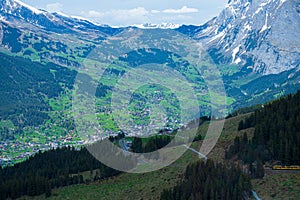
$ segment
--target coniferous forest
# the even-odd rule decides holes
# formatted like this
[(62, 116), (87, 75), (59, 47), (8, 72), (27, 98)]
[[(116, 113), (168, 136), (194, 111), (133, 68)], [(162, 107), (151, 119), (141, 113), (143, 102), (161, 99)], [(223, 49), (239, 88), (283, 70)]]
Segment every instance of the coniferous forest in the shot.
[(202, 161), (189, 165), (186, 170), (184, 180), (173, 188), (169, 190), (164, 190), (161, 195), (161, 200), (193, 199), (197, 200), (206, 199), (225, 199), (232, 200), (243, 199), (250, 196), (251, 188), (252, 188), (249, 177), (242, 173), (242, 172), (239, 168), (233, 167), (228, 168), (224, 165), (220, 163), (215, 164), (213, 161), (209, 160), (206, 163)]
[[(11, 120), (21, 133), (23, 127), (30, 126), (37, 126), (43, 124), (49, 117), (46, 111), (52, 110), (51, 108), (45, 99), (59, 96), (66, 88), (70, 89), (73, 87), (76, 71), (50, 63), (45, 65), (25, 59), (21, 57), (13, 57), (0, 53), (0, 61), (1, 65), (0, 70), (0, 102), (1, 100), (0, 109), (0, 120)], [(6, 138), (3, 134), (1, 136), (3, 140)]]
[[(86, 148), (81, 148), (80, 150), (76, 150), (70, 146), (39, 153), (30, 158), (24, 162), (15, 165), (11, 167), (0, 168), (0, 199), (7, 199), (11, 198), (14, 199), (25, 195), (34, 196), (44, 194), (46, 197), (51, 195), (51, 189), (76, 184), (86, 183), (87, 182), (112, 176), (118, 174), (119, 172), (102, 164), (91, 155)], [(79, 172), (90, 172), (97, 169), (96, 175), (92, 176), (87, 181)]]
[(226, 153), (226, 158), (231, 158), (236, 155), (245, 162), (250, 164), (250, 168), (252, 168), (252, 163), (255, 162), (258, 164), (262, 162), (269, 161), (279, 162), (283, 165), (300, 165), (300, 103), (300, 90), (296, 94), (287, 96), (263, 106), (261, 110), (257, 110), (252, 115), (239, 123), (238, 130), (246, 129), (251, 127), (255, 128), (253, 139), (248, 139), (246, 133), (241, 137), (236, 137), (234, 143)]
[(138, 137), (135, 137), (133, 138), (132, 147), (131, 147), (133, 152), (140, 153), (145, 153), (152, 152), (156, 150), (160, 149), (167, 145), (169, 143), (170, 143), (172, 138), (170, 136), (164, 135), (162, 136), (160, 136), (150, 137), (148, 141), (143, 144), (142, 139)]

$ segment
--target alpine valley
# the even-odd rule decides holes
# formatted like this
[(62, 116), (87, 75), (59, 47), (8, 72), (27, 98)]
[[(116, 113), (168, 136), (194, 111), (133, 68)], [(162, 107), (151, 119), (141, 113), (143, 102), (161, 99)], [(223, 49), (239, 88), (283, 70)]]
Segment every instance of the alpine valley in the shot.
[[(152, 24), (148, 23), (126, 27), (114, 27), (96, 23), (81, 17), (69, 16), (62, 13), (52, 13), (32, 7), (18, 0), (0, 0), (0, 199), (146, 199), (223, 199), (227, 200), (252, 199), (299, 199), (300, 133), (300, 0), (230, 0), (221, 13), (203, 25)], [(130, 131), (118, 123), (119, 118), (130, 124)], [(178, 149), (184, 149), (182, 155), (174, 159)], [(128, 102), (122, 98), (131, 91)], [(209, 153), (202, 151), (209, 142)], [(219, 110), (218, 103), (227, 105)], [(78, 121), (83, 116), (89, 121)], [(186, 112), (190, 118), (184, 122)], [(117, 167), (109, 164), (120, 163)], [(91, 156), (91, 148), (96, 155)], [(191, 132), (196, 133), (190, 138)]]
[[(102, 45), (107, 39), (129, 30), (154, 29), (158, 33), (167, 29), (171, 29), (201, 43), (221, 72), (227, 96), (227, 103), (228, 113), (243, 107), (248, 107), (261, 104), (287, 94), (294, 93), (300, 89), (300, 4), (298, 0), (230, 0), (224, 10), (216, 17), (201, 26), (187, 25), (176, 26), (172, 24), (154, 25), (150, 24), (127, 27), (112, 27), (95, 23), (79, 17), (73, 17), (60, 13), (51, 13), (31, 7), (18, 0), (0, 0), (0, 43), (1, 47), (0, 60), (0, 135), (1, 164), (6, 165), (21, 161), (37, 151), (66, 145), (79, 146), (86, 142), (77, 136), (72, 113), (72, 99), (71, 95), (77, 71), (82, 68), (82, 63), (94, 48)], [(109, 105), (112, 91), (120, 76), (136, 65), (136, 61), (143, 63), (150, 63), (157, 62), (156, 57), (160, 58), (159, 63), (167, 63), (186, 76), (192, 83), (195, 88), (200, 88), (198, 92), (206, 91), (203, 80), (195, 79), (194, 73), (183, 60), (175, 59), (173, 52), (165, 52), (155, 49), (149, 51), (143, 50), (132, 52), (125, 58), (119, 58), (121, 65), (114, 64), (107, 70), (101, 80), (96, 92), (97, 102), (100, 106), (97, 115), (101, 126), (111, 134), (117, 133), (119, 129), (114, 122)], [(138, 124), (148, 124), (147, 116), (143, 119), (141, 115), (145, 110), (145, 106), (139, 104), (138, 100), (152, 98), (170, 100), (174, 94), (164, 88), (157, 86), (150, 86), (146, 88), (140, 88), (135, 100), (131, 104), (131, 108)], [(177, 113), (177, 100), (165, 101), (165, 106), (170, 108), (170, 112)], [(209, 95), (200, 100), (200, 104), (210, 108)], [(166, 123), (172, 124), (176, 119), (170, 117)]]

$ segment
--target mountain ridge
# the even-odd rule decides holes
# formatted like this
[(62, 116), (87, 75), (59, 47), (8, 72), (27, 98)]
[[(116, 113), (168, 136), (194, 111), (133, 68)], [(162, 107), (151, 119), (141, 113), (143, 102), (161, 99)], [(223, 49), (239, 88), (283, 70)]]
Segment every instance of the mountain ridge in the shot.
[(235, 64), (249, 69), (257, 73), (265, 75), (276, 74), (296, 68), (299, 68), (300, 58), (300, 26), (300, 4), (295, 0), (230, 0), (222, 12), (217, 16), (202, 25), (183, 25), (165, 23), (159, 24), (149, 24), (134, 25), (127, 27), (111, 27), (108, 25), (102, 25), (80, 17), (73, 17), (60, 13), (50, 13), (46, 11), (34, 8), (18, 0), (2, 0), (0, 4), (0, 21), (7, 23), (11, 22), (16, 24), (17, 27), (33, 26), (38, 30), (40, 29), (54, 33), (65, 34), (77, 34), (89, 38), (105, 38), (118, 33), (131, 27), (145, 29), (173, 29), (191, 37), (202, 43), (207, 49), (212, 57), (219, 63)]
[(212, 56), (218, 57), (221, 62), (233, 63), (250, 68), (254, 71), (265, 75), (272, 74), (276, 74), (296, 68), (299, 68), (300, 58), (300, 43), (298, 39), (300, 36), (300, 3), (294, 0), (230, 0), (225, 9), (215, 18), (209, 21), (200, 28), (194, 30), (190, 35), (196, 39), (202, 41), (210, 52)]
[(32, 7), (18, 0), (2, 0), (0, 3), (0, 21), (13, 24), (18, 27), (23, 28), (27, 26), (32, 27), (46, 31), (50, 31), (52, 33), (56, 33), (60, 34), (64, 33), (79, 34), (83, 34), (88, 36), (90, 34), (106, 37), (108, 33), (106, 33), (107, 28), (115, 29), (106, 25), (100, 25), (83, 18), (75, 17), (71, 17), (61, 13), (52, 13)]
[[(230, 0), (225, 8), (220, 14), (201, 26), (191, 25), (173, 25), (167, 24), (163, 26), (147, 24), (142, 26), (158, 30), (162, 28), (171, 26), (174, 30), (190, 37), (203, 44), (212, 59), (217, 65), (223, 76), (228, 96), (233, 97), (238, 101), (245, 98), (253, 100), (274, 90), (271, 96), (278, 95), (275, 93), (285, 94), (289, 91), (293, 91), (299, 81), (300, 43), (297, 39), (300, 32), (300, 4), (295, 0), (278, 1), (272, 0)], [(94, 48), (107, 38), (129, 29), (137, 30), (140, 28), (134, 27), (114, 28), (107, 25), (96, 24), (85, 19), (70, 17), (60, 13), (51, 13), (41, 10), (37, 11), (33, 8), (13, 0), (1, 0), (0, 5), (0, 45), (11, 52), (39, 62), (53, 62), (62, 66), (77, 68), (81, 66), (80, 61), (86, 57)], [(260, 81), (264, 79), (267, 84), (269, 80), (276, 81), (271, 85), (267, 85)], [(261, 88), (256, 87), (256, 81), (265, 85)], [(289, 24), (299, 24), (299, 26), (290, 26)], [(285, 23), (286, 19), (290, 19), (290, 23)], [(284, 13), (289, 12), (291, 16)], [(270, 100), (270, 96), (265, 100)]]

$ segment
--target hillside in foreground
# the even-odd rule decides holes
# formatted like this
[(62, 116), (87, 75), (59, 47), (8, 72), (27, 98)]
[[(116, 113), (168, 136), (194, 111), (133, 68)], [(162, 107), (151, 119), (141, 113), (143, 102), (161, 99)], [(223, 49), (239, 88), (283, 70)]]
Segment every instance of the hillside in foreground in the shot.
[[(278, 128), (273, 133), (265, 132), (265, 136), (266, 140), (261, 139), (261, 141), (256, 139), (261, 133), (256, 126), (262, 126), (267, 129), (275, 125), (266, 123), (269, 119), (267, 116), (264, 120), (259, 120), (251, 126), (245, 126), (245, 122), (249, 122), (252, 117), (262, 112), (264, 116), (273, 115), (273, 119), (277, 117), (282, 119), (280, 125), (284, 127), (288, 123), (296, 125), (289, 128), (295, 131), (291, 133), (287, 131), (284, 133), (290, 135), (284, 139), (291, 137), (293, 133), (297, 133), (297, 128), (296, 122), (299, 118), (299, 112), (297, 112), (297, 100), (300, 95), (300, 91), (297, 94), (284, 97), (261, 107), (254, 112), (239, 115), (227, 119), (220, 138), (216, 146), (207, 157), (213, 161), (222, 163), (228, 166), (233, 165), (241, 167), (245, 173), (251, 177), (252, 188), (257, 192), (258, 196), (264, 199), (297, 199), (300, 193), (299, 186), (300, 182), (299, 175), (300, 171), (283, 171), (273, 170), (269, 166), (279, 162), (284, 163), (288, 157), (276, 157), (276, 153), (271, 157), (267, 157), (272, 148), (266, 144), (269, 144), (271, 140), (270, 134), (275, 134), (283, 131)], [(173, 164), (159, 171), (143, 174), (121, 174), (115, 177), (104, 180), (97, 181), (91, 184), (77, 185), (57, 189), (53, 190), (53, 194), (51, 198), (58, 199), (71, 199), (75, 197), (85, 199), (133, 199), (159, 199), (164, 189), (172, 189), (175, 185), (178, 189), (178, 184), (183, 180), (186, 173), (186, 167), (190, 164), (199, 162), (199, 157), (191, 151), (187, 151), (182, 157)], [(258, 158), (254, 156), (256, 163), (253, 167), (257, 173), (260, 169), (256, 162), (260, 162), (260, 156), (265, 156), (269, 159), (261, 160), (263, 164), (263, 174), (260, 178), (256, 173), (249, 171), (249, 165), (242, 161), (246, 159), (243, 154), (234, 157), (230, 159), (225, 157), (231, 147), (235, 146), (237, 138), (245, 137), (246, 134), (249, 142), (256, 141), (256, 143), (249, 143), (254, 145), (263, 144), (263, 154), (257, 154)], [(199, 135), (205, 134), (209, 122), (205, 122), (199, 129)], [(192, 147), (198, 149), (202, 143), (201, 140), (193, 142)], [(292, 147), (299, 149), (299, 140), (295, 139), (296, 145)], [(296, 160), (287, 164), (294, 165), (298, 164)], [(246, 147), (240, 147), (241, 152), (248, 148)], [(43, 199), (43, 195), (35, 198), (38, 199)], [(240, 123), (244, 123), (243, 129)], [(281, 114), (285, 116), (283, 120)], [(282, 143), (277, 141), (279, 145)], [(297, 134), (294, 137), (298, 138)], [(160, 187), (163, 185), (167, 187)]]
[[(262, 107), (254, 113), (242, 114), (227, 119), (220, 138), (216, 146), (208, 156), (208, 158), (216, 163), (222, 163), (226, 166), (235, 166), (242, 169), (251, 179), (252, 188), (256, 191), (258, 195), (264, 199), (296, 199), (299, 195), (299, 171), (276, 171), (269, 167), (273, 163), (277, 163), (281, 160), (275, 157), (271, 163), (270, 159), (264, 160), (260, 160), (262, 155), (268, 155), (268, 146), (264, 146), (263, 154), (254, 155), (255, 162), (253, 164), (254, 171), (249, 170), (249, 166), (245, 160), (244, 154), (238, 155), (228, 158), (228, 153), (236, 144), (237, 138), (244, 138), (246, 134), (248, 141), (255, 140), (256, 135), (260, 134), (256, 127), (264, 123), (264, 120), (259, 120), (257, 124), (249, 127), (245, 126), (253, 116), (258, 113), (271, 114), (276, 115), (276, 113), (284, 114), (288, 110), (280, 112), (267, 112), (278, 105), (290, 105), (299, 97), (299, 93), (282, 98)], [(122, 173), (103, 179), (93, 181), (93, 180), (83, 183), (76, 183), (70, 186), (60, 187), (52, 189), (50, 199), (140, 199), (157, 199), (167, 197), (167, 191), (171, 192), (181, 187), (180, 185), (192, 168), (198, 165), (200, 159), (198, 155), (191, 151), (187, 151), (181, 158), (171, 165), (158, 171), (141, 174), (136, 174)], [(74, 173), (85, 180), (91, 177), (95, 177), (97, 170), (91, 170), (83, 172)], [(204, 122), (199, 129), (199, 135), (205, 135), (209, 122)], [(201, 146), (202, 140), (193, 142), (192, 147), (197, 150)], [(259, 166), (256, 162), (262, 162), (263, 166), (263, 174), (259, 178)], [(22, 198), (37, 199), (45, 199), (45, 194), (40, 196), (32, 197), (27, 196)], [(298, 119), (300, 113), (295, 113), (295, 116), (290, 113), (291, 119)], [(248, 147), (239, 147), (241, 154)], [(205, 195), (218, 195), (218, 193), (210, 192)], [(282, 121), (282, 124), (287, 123), (293, 123), (288, 119), (287, 122)], [(282, 163), (288, 157), (283, 157)], [(265, 128), (267, 129), (268, 124), (264, 124)], [(240, 123), (244, 123), (242, 128)], [(298, 163), (289, 163), (293, 165)], [(294, 106), (286, 106), (290, 108)], [(241, 181), (246, 183), (247, 181)]]

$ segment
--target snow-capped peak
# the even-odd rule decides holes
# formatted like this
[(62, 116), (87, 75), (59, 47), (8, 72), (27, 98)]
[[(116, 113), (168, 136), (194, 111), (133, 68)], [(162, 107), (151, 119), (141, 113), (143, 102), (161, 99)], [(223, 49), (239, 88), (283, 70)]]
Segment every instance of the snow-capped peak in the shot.
[(26, 4), (23, 2), (19, 0), (3, 0), (1, 7), (1, 10), (3, 10), (7, 12), (7, 13), (11, 13), (15, 10), (23, 7), (29, 10), (33, 13), (38, 15), (44, 13), (45, 13), (45, 11), (37, 9), (31, 6)]
[(143, 29), (175, 29), (180, 27), (180, 25), (178, 24), (168, 23), (154, 24), (148, 23), (144, 23), (146, 24), (136, 24), (131, 26)]
[(81, 21), (85, 21), (95, 25), (98, 26), (107, 26), (90, 20), (86, 18), (79, 16), (68, 16), (71, 18), (76, 19)]
[(28, 5), (23, 2), (19, 0), (12, 0), (14, 1), (18, 4), (24, 7), (25, 7), (30, 10), (36, 14), (41, 14), (45, 12), (41, 10), (40, 10)]
[[(213, 54), (222, 63), (234, 63), (246, 68), (250, 68), (254, 71), (265, 75), (270, 74), (277, 74), (298, 67), (300, 50), (299, 46), (299, 29), (300, 25), (299, 16), (298, 1), (276, 0), (229, 0), (228, 4), (218, 17), (210, 21), (204, 26), (196, 31), (194, 38), (204, 41), (208, 49), (212, 49)], [(288, 48), (293, 50), (287, 52)]]

